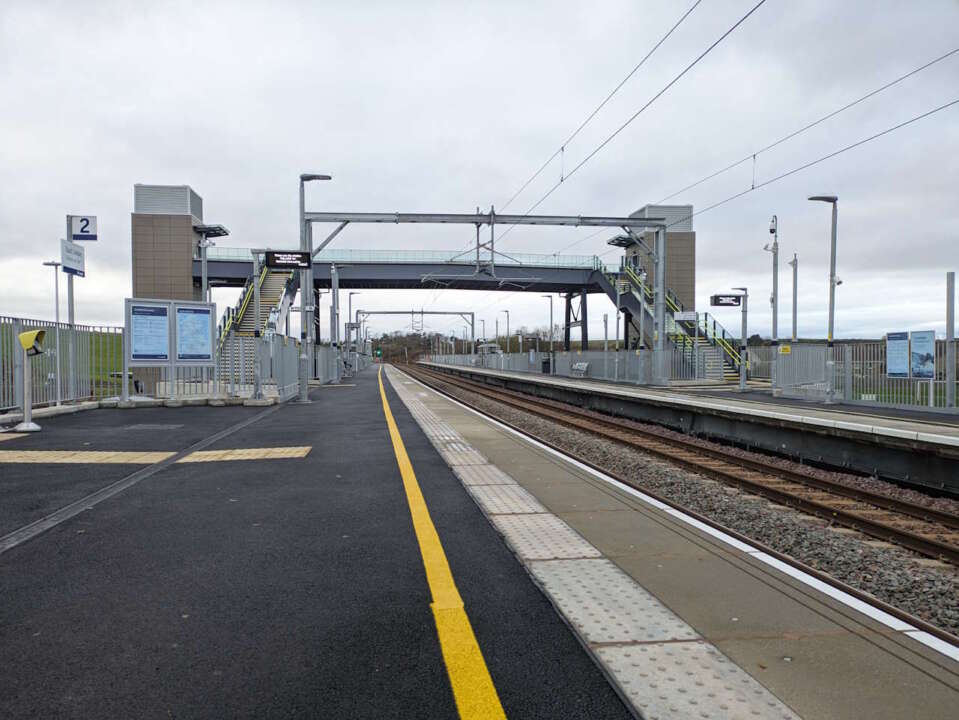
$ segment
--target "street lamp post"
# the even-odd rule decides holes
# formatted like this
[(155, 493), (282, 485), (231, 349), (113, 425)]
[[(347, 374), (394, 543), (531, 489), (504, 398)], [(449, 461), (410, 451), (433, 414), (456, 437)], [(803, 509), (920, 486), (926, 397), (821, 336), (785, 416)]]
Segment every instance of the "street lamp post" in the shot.
[[(300, 286), (301, 301), (300, 305), (301, 315), (301, 345), (299, 375), (299, 402), (309, 403), (309, 366), (312, 355), (313, 311), (313, 271), (311, 262), (310, 267), (301, 271)], [(305, 183), (313, 181), (332, 179), (329, 175), (310, 173), (304, 173), (299, 176), (299, 216), (300, 250), (309, 252), (312, 259), (312, 239), (311, 224), (307, 223), (305, 216)]]
[[(61, 373), (60, 338), (60, 314), (59, 291), (59, 268), (62, 264), (57, 261), (42, 262), (44, 266), (48, 266), (54, 268), (55, 288), (55, 313), (56, 335), (56, 386), (57, 398), (56, 403), (59, 407), (62, 403)], [(127, 382), (125, 377), (122, 382)]]
[(509, 354), (510, 350), (510, 317), (509, 310), (502, 310), (500, 311), (506, 314), (506, 354)]
[(765, 244), (764, 249), (772, 254), (773, 270), (772, 293), (770, 299), (772, 310), (772, 333), (771, 342), (773, 350), (772, 375), (772, 386), (775, 391), (778, 386), (778, 364), (779, 360), (778, 349), (778, 271), (779, 267), (778, 222), (777, 216), (773, 215), (770, 224), (769, 231), (774, 237), (772, 244)]
[(791, 339), (794, 344), (797, 340), (797, 315), (798, 285), (798, 254), (794, 253), (794, 258), (787, 263), (792, 267), (793, 271), (792, 300), (792, 328)]
[[(347, 352), (351, 354), (351, 365), (355, 376), (358, 357), (357, 347), (359, 343), (359, 337), (357, 333), (356, 344), (354, 347), (351, 339), (356, 328), (347, 334)], [(352, 298), (354, 295), (363, 294), (358, 291), (351, 291), (348, 295), (348, 322), (354, 322), (352, 311)], [(351, 345), (353, 347), (352, 354), (351, 351)]]
[(835, 289), (841, 282), (836, 275), (837, 227), (838, 205), (838, 197), (833, 195), (810, 196), (809, 201), (817, 201), (830, 203), (832, 207), (831, 227), (830, 262), (829, 291), (828, 324), (827, 336), (826, 403), (834, 403), (834, 368), (835, 364), (834, 335), (835, 300)]
[(603, 317), (604, 333), (604, 379), (608, 379), (608, 314), (604, 313)]
[(550, 302), (549, 340), (550, 366), (550, 375), (554, 374), (555, 367), (555, 363), (553, 351), (553, 296), (551, 295), (543, 295), (542, 297), (548, 298)]
[(747, 358), (748, 354), (747, 343), (747, 315), (748, 291), (746, 287), (738, 287), (733, 289), (741, 291), (741, 333), (740, 356), (740, 378), (739, 389), (741, 392), (746, 390), (747, 370)]
[(487, 342), (486, 332), (485, 327), (485, 319), (481, 318), (480, 322), (481, 322), (482, 329), (483, 343)]

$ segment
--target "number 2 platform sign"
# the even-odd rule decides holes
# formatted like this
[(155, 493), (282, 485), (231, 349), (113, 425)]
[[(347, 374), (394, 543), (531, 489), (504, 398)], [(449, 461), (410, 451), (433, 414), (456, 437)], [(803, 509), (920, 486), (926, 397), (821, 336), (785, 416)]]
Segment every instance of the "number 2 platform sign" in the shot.
[(97, 241), (97, 216), (91, 216), (67, 215), (68, 238), (72, 241)]

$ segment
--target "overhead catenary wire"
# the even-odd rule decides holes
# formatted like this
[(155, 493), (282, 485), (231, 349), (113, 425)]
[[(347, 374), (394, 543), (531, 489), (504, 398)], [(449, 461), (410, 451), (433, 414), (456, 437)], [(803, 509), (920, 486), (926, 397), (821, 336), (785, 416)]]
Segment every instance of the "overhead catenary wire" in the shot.
[[(959, 53), (959, 48), (955, 48), (892, 80), (875, 89), (799, 128), (732, 163), (706, 176), (659, 200), (655, 204), (661, 204), (680, 194), (696, 187), (751, 160), (755, 160), (757, 156), (782, 144), (842, 113), (919, 73), (954, 55)], [(554, 253), (558, 254), (592, 238), (602, 233), (605, 228), (573, 241)]]
[(959, 52), (959, 47), (952, 50), (897, 78), (790, 133), (758, 150), (750, 153), (738, 160), (658, 200), (655, 204), (660, 204), (680, 194), (696, 187), (737, 167), (751, 160), (755, 160), (757, 156), (786, 142), (849, 109), (913, 76)]
[[(946, 109), (959, 104), (959, 98), (953, 100), (858, 141), (843, 147), (767, 180), (730, 196), (683, 217), (669, 224), (668, 228), (710, 211), (755, 191), (851, 150)], [(599, 255), (601, 257), (617, 249), (613, 248)]]
[[(522, 214), (527, 216), (549, 197), (566, 181), (584, 166), (673, 86), (709, 54), (763, 5), (767, 0), (760, 0), (753, 7), (694, 59), (648, 101), (587, 155), (565, 175), (565, 179), (556, 183), (530, 207)], [(501, 241), (516, 225), (509, 226), (497, 240)]]
[[(697, 0), (669, 30), (649, 51), (640, 61), (613, 89), (592, 111), (545, 162), (538, 168), (506, 202), (501, 205), (500, 209), (504, 210), (549, 166), (551, 162), (559, 156), (564, 156), (566, 147), (592, 120), (612, 98), (633, 76), (696, 8), (703, 0)], [(565, 174), (561, 170), (561, 177)]]

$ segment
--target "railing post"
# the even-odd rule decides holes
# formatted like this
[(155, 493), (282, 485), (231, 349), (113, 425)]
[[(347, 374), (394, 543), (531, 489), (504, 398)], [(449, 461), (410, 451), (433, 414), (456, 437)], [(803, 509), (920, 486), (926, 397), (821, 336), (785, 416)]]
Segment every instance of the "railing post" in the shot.
[(128, 376), (129, 372), (128, 355), (128, 345), (129, 339), (126, 326), (122, 330), (122, 364), (121, 397), (121, 401), (125, 403), (129, 401), (129, 387)]
[(946, 337), (946, 371), (945, 375), (946, 385), (946, 407), (951, 408), (956, 406), (956, 352), (954, 332), (955, 328), (955, 273), (950, 271), (947, 275)]
[(18, 335), (22, 332), (22, 327), (18, 319), (13, 319), (12, 328), (11, 346), (13, 358), (14, 388), (14, 402), (15, 406), (23, 410), (23, 379), (24, 367), (23, 356), (19, 349)]

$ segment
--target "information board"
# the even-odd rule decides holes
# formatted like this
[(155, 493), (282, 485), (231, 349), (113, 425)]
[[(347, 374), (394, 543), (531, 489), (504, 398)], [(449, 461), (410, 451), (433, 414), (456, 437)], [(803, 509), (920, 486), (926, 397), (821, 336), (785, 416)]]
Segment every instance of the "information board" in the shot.
[(63, 272), (81, 277), (85, 277), (85, 254), (83, 246), (77, 244), (65, 239), (61, 239), (61, 264)]
[(888, 333), (886, 337), (886, 355), (887, 377), (909, 377), (909, 338), (907, 332), (896, 332), (894, 333)]
[(176, 316), (175, 322), (176, 332), (176, 362), (203, 363), (213, 363), (213, 314), (211, 306), (185, 306), (177, 305), (175, 310)]
[(148, 304), (128, 301), (129, 308), (130, 358), (132, 364), (160, 365), (168, 363), (170, 359), (170, 329), (169, 304)]
[(935, 377), (935, 332), (931, 331), (915, 331), (911, 333), (910, 369), (913, 378), (922, 379), (931, 379)]

